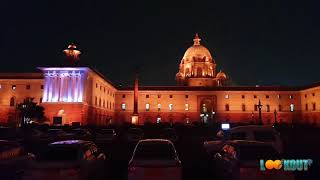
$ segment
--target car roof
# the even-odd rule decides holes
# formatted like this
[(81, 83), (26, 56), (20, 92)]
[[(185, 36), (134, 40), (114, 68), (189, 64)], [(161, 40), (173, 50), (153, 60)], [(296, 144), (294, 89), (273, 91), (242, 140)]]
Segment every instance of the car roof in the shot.
[(165, 139), (142, 139), (144, 140), (139, 140), (138, 144), (139, 143), (153, 142), (156, 143), (158, 142), (159, 143), (167, 143), (171, 144), (173, 143), (169, 140)]
[(80, 146), (86, 144), (92, 143), (91, 141), (77, 140), (67, 140), (63, 141), (59, 141), (55, 142), (49, 144), (49, 146)]
[(225, 145), (226, 144), (235, 145), (252, 145), (261, 146), (270, 145), (270, 143), (268, 143), (260, 141), (244, 140), (229, 140), (231, 141), (226, 141)]
[(269, 125), (248, 125), (246, 126), (240, 126), (229, 129), (232, 131), (235, 130), (258, 130), (269, 129), (273, 129), (273, 126)]

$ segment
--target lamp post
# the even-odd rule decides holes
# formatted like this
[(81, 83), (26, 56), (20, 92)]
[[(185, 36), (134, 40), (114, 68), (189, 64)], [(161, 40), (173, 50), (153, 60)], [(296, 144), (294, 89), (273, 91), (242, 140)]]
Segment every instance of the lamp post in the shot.
[(259, 98), (259, 102), (257, 106), (259, 110), (259, 124), (263, 124), (262, 123), (261, 110), (263, 105), (261, 105), (261, 102)]

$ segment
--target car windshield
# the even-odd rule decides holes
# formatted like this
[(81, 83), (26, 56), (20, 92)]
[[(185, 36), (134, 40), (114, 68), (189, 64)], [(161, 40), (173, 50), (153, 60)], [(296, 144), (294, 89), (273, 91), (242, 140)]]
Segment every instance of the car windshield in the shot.
[(259, 145), (260, 146), (254, 145), (241, 145), (237, 147), (237, 157), (238, 157), (240, 161), (247, 161), (265, 159), (275, 159), (279, 158), (279, 155), (275, 149), (271, 146)]
[(134, 159), (154, 159), (169, 160), (173, 160), (176, 158), (176, 154), (175, 153), (174, 148), (171, 144), (164, 142), (146, 142), (142, 143), (139, 143), (137, 147), (135, 152)]
[(79, 150), (76, 149), (78, 148), (72, 147), (65, 147), (53, 146), (49, 146), (47, 150), (41, 155), (39, 160), (44, 161), (77, 161), (79, 156)]
[(270, 142), (275, 141), (275, 137), (273, 131), (255, 131), (254, 134), (255, 140), (260, 141), (266, 142)]

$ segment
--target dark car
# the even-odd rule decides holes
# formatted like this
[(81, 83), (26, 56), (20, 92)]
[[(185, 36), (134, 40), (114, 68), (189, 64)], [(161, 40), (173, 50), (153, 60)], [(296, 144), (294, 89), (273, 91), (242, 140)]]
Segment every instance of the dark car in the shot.
[(215, 172), (218, 177), (222, 179), (252, 180), (265, 178), (270, 179), (289, 180), (294, 179), (293, 175), (282, 170), (275, 171), (269, 170), (264, 172), (260, 170), (260, 159), (268, 160), (269, 159), (275, 160), (276, 159), (281, 159), (281, 157), (277, 150), (271, 145), (267, 143), (263, 142), (256, 141), (238, 140), (230, 141), (225, 143), (219, 153), (217, 153), (212, 156), (213, 160), (212, 172)]
[(96, 143), (98, 144), (102, 144), (111, 142), (115, 139), (116, 135), (116, 133), (114, 129), (103, 129), (99, 130), (96, 134)]
[(30, 161), (34, 159), (34, 155), (26, 152), (22, 146), (18, 143), (13, 141), (1, 140), (0, 141), (0, 178), (1, 180), (12, 179), (18, 179), (21, 175), (26, 167), (28, 163), (28, 161)]
[(161, 139), (165, 139), (169, 140), (174, 143), (176, 143), (178, 141), (178, 137), (174, 129), (170, 128), (167, 128), (161, 131), (163, 132), (160, 133), (160, 137)]
[(49, 144), (46, 150), (37, 157), (37, 160), (30, 164), (29, 165), (27, 171), (23, 174), (23, 179), (27, 180), (28, 179), (32, 180), (43, 179), (49, 180), (50, 179), (56, 180), (61, 179), (70, 179), (74, 180), (79, 179), (90, 179), (95, 177), (104, 172), (101, 168), (104, 167), (104, 162), (106, 158), (105, 154), (101, 153), (97, 146), (93, 142), (80, 140), (68, 140), (66, 141), (62, 141), (56, 142)]
[(77, 129), (73, 129), (72, 128), (71, 133), (74, 137), (74, 139), (88, 140), (92, 140), (92, 134), (87, 129), (81, 128), (75, 128)]
[(127, 138), (128, 136), (128, 141), (131, 143), (136, 143), (143, 138), (144, 134), (142, 130), (143, 129), (135, 128), (130, 128), (128, 131)]

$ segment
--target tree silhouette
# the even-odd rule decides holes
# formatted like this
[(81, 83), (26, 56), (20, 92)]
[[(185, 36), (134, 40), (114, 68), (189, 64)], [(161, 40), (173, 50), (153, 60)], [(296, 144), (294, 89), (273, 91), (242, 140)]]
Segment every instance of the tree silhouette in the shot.
[(18, 109), (21, 115), (21, 125), (25, 125), (24, 118), (30, 118), (28, 119), (36, 118), (36, 119), (38, 122), (43, 120), (44, 116), (44, 107), (37, 105), (38, 104), (33, 101), (35, 99), (33, 98), (27, 97), (29, 98), (23, 99), (25, 100), (21, 103), (17, 105), (17, 109)]

